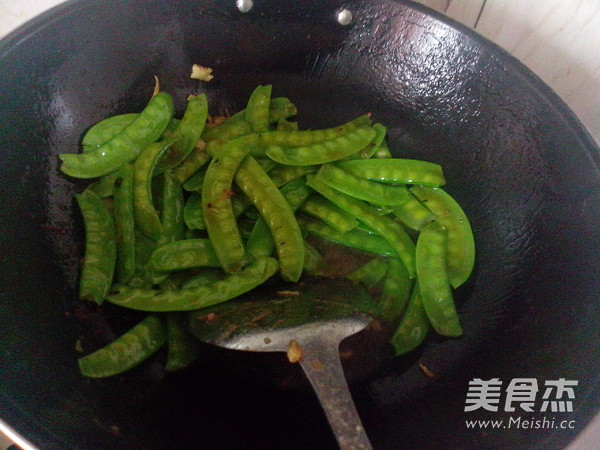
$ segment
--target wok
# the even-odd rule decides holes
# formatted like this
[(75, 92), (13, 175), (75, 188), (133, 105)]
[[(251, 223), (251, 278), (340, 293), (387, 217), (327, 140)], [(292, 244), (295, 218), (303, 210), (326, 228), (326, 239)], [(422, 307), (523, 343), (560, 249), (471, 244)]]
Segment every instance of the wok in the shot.
[[(231, 1), (106, 0), (102, 2), (71, 1), (39, 17), (6, 38), (0, 46), (0, 203), (1, 207), (0, 336), (0, 417), (18, 433), (40, 448), (335, 448), (335, 442), (314, 396), (301, 386), (273, 381), (287, 370), (285, 362), (272, 355), (246, 358), (206, 346), (197, 364), (186, 372), (164, 375), (159, 358), (120, 378), (101, 380), (84, 380), (76, 369), (76, 340), (98, 345), (115, 337), (138, 318), (107, 307), (99, 310), (77, 300), (77, 282), (83, 235), (81, 219), (71, 196), (85, 186), (59, 174), (57, 153), (78, 151), (81, 134), (93, 123), (110, 115), (140, 110), (147, 101), (155, 74), (175, 99), (179, 115), (189, 92), (206, 92), (213, 113), (240, 110), (255, 85), (273, 83), (275, 95), (287, 95), (297, 104), (302, 127), (329, 127), (368, 111), (388, 127), (390, 146), (397, 156), (435, 161), (445, 168), (448, 190), (464, 208), (471, 221), (478, 249), (475, 274), (455, 295), (466, 335), (459, 339), (430, 338), (420, 350), (399, 359), (381, 358), (375, 367), (351, 380), (352, 393), (375, 448), (506, 448), (561, 447), (572, 441), (600, 409), (600, 301), (600, 180), (598, 148), (576, 118), (550, 89), (508, 54), (463, 27), (421, 7), (397, 0), (301, 1), (257, 0), (252, 11), (242, 15)], [(504, 383), (499, 411), (464, 411), (469, 380), (498, 378)], [(539, 413), (545, 380), (577, 380), (572, 412)], [(505, 389), (514, 378), (536, 379), (540, 386), (534, 413), (504, 411)], [(572, 420), (566, 429), (467, 428), (464, 420), (510, 418)], [(200, 86), (188, 76), (193, 62), (214, 68), (215, 80)], [(353, 23), (344, 27), (335, 20), (341, 6), (353, 12)], [(244, 368), (255, 366), (275, 367), (273, 376)], [(419, 362), (436, 376), (429, 378), (419, 369)]]

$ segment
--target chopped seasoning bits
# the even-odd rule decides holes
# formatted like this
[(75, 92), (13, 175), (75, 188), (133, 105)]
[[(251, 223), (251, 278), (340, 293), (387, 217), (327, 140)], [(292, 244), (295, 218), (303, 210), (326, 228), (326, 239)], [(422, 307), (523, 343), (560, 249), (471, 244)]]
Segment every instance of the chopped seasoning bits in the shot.
[(300, 361), (301, 360), (303, 351), (301, 346), (297, 341), (293, 340), (289, 343), (287, 354), (288, 360), (292, 363), (296, 363)]
[(199, 64), (193, 64), (192, 69), (191, 78), (206, 82), (210, 81), (215, 77), (212, 75), (213, 69), (198, 65)]

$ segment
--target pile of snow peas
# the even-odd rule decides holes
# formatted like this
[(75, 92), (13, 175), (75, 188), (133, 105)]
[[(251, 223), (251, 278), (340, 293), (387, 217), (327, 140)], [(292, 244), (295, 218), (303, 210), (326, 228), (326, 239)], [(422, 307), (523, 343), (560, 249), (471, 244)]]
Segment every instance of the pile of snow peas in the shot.
[(166, 92), (155, 92), (142, 112), (112, 116), (92, 126), (84, 135), (80, 154), (60, 154), (62, 172), (72, 177), (95, 180), (75, 197), (84, 220), (86, 242), (80, 281), (79, 298), (100, 304), (106, 301), (119, 306), (150, 313), (141, 322), (109, 344), (79, 359), (79, 368), (84, 376), (101, 377), (116, 375), (134, 367), (167, 344), (167, 370), (179, 370), (189, 365), (198, 356), (197, 344), (186, 329), (186, 313), (236, 298), (275, 276), (295, 284), (303, 275), (332, 276), (318, 242), (361, 253), (363, 264), (342, 275), (367, 287), (377, 296), (379, 318), (397, 324), (391, 342), (398, 356), (419, 347), (431, 328), (443, 336), (460, 336), (462, 331), (451, 291), (467, 281), (474, 266), (475, 246), (469, 221), (459, 204), (439, 186), (446, 184), (441, 166), (431, 162), (393, 158), (386, 142), (386, 129), (367, 114), (333, 128), (301, 131), (293, 119), (298, 110), (287, 97), (271, 98), (272, 86), (258, 86), (249, 98), (245, 109), (229, 117), (209, 117), (206, 95), (189, 96), (182, 119), (174, 118), (173, 98)]

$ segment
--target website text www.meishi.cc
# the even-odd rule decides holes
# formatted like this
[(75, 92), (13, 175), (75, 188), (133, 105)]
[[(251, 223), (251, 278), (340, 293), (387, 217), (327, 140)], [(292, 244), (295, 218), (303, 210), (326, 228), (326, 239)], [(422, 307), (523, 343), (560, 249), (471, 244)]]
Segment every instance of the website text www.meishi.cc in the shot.
[(576, 421), (574, 420), (569, 420), (544, 417), (540, 418), (530, 417), (532, 418), (524, 418), (520, 416), (497, 420), (480, 420), (476, 419), (470, 420), (465, 420), (465, 424), (468, 429), (553, 429), (558, 430), (563, 429), (574, 429)]

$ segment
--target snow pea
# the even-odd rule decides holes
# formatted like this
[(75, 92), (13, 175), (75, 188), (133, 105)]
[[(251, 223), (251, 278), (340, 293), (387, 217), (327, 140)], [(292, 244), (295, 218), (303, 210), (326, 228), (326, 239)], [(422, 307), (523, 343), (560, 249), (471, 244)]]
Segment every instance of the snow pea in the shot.
[(200, 351), (197, 339), (190, 335), (185, 328), (183, 317), (180, 313), (173, 312), (166, 315), (168, 353), (165, 368), (166, 372), (171, 372), (181, 370), (189, 366), (198, 356)]
[(135, 230), (133, 198), (133, 165), (126, 163), (119, 169), (117, 178), (114, 184), (114, 217), (116, 240), (117, 255), (116, 262), (116, 277), (119, 283), (127, 283), (133, 276), (135, 272)]
[(332, 227), (342, 233), (349, 231), (357, 227), (359, 223), (355, 218), (325, 198), (319, 195), (312, 195), (305, 201), (299, 209), (300, 212), (317, 219)]
[(446, 183), (441, 166), (437, 164), (425, 161), (418, 160), (394, 158), (395, 159), (359, 159), (336, 162), (336, 166), (349, 172), (359, 177), (383, 183), (396, 184), (414, 184), (438, 187)]
[(409, 198), (408, 192), (404, 186), (391, 186), (371, 181), (357, 176), (334, 165), (326, 164), (322, 166), (317, 174), (317, 178), (329, 186), (343, 193), (355, 198), (379, 205), (392, 206), (400, 205), (406, 202)]
[(374, 258), (364, 264), (346, 276), (349, 279), (358, 283), (363, 283), (368, 289), (372, 289), (378, 283), (383, 279), (388, 269), (388, 265), (386, 261), (378, 258)]
[(202, 285), (206, 285), (216, 281), (221, 280), (226, 276), (222, 270), (210, 269), (206, 269), (201, 272), (191, 277), (183, 283), (182, 288), (187, 289), (195, 287)]
[(158, 242), (159, 245), (183, 239), (185, 231), (184, 212), (184, 198), (182, 186), (171, 170), (168, 170), (163, 173), (163, 186), (161, 204), (162, 202), (160, 217), (162, 232)]
[[(263, 217), (259, 217), (255, 224), (246, 244), (248, 253), (253, 257), (268, 256), (272, 254), (276, 247), (273, 236), (267, 223)], [(297, 179), (283, 186), (280, 191), (293, 212), (294, 212), (306, 201), (312, 190), (308, 187), (303, 179)]]
[(372, 141), (363, 149), (359, 153), (360, 158), (366, 159), (374, 156), (379, 150), (384, 142), (386, 135), (387, 131), (386, 127), (379, 123), (375, 123), (372, 127), (376, 132), (376, 134)]
[(265, 172), (270, 173), (275, 167), (279, 166), (279, 164), (272, 160), (267, 158), (255, 158), (256, 161)]
[[(215, 127), (205, 129), (202, 138), (208, 141), (217, 139), (227, 141), (244, 135), (252, 132), (252, 126), (245, 120), (246, 112), (245, 108), (232, 116), (222, 124)], [(269, 123), (276, 124), (280, 121), (296, 115), (297, 111), (296, 107), (288, 98), (282, 97), (271, 98), (269, 109)]]
[(263, 217), (260, 217), (255, 221), (249, 236), (246, 242), (246, 249), (249, 255), (253, 258), (258, 258), (272, 255), (275, 249), (275, 244), (269, 228)]
[(84, 135), (82, 139), (82, 145), (88, 149), (88, 151), (92, 151), (101, 145), (109, 141), (123, 131), (139, 117), (139, 113), (129, 113), (127, 114), (115, 115), (98, 122), (90, 128)]
[(260, 86), (260, 85), (255, 88), (249, 99), (245, 113), (245, 120), (251, 125), (253, 132), (261, 132), (269, 129), (269, 112), (271, 101), (272, 85)]
[(327, 264), (326, 263), (323, 257), (318, 250), (305, 240), (304, 243), (304, 272), (309, 275), (316, 276), (324, 276), (325, 274)]
[(281, 276), (284, 280), (296, 282), (301, 275), (303, 266), (304, 256), (303, 238), (298, 224), (290, 206), (281, 192), (268, 175), (264, 172), (255, 159), (248, 155), (240, 165), (235, 175), (235, 181), (238, 186), (252, 202), (267, 224), (275, 242), (275, 248), (278, 256)]
[(196, 146), (191, 152), (178, 166), (173, 169), (175, 175), (179, 180), (183, 184), (193, 175), (206, 164), (210, 161), (211, 157), (206, 151), (206, 146)]
[(468, 218), (458, 203), (446, 192), (440, 188), (436, 189), (418, 186), (414, 186), (410, 190), (435, 216), (437, 222), (448, 231), (448, 244), (447, 248), (448, 274), (451, 285), (456, 288), (463, 284), (469, 277), (473, 270), (475, 255), (475, 246), (473, 233)]
[(157, 312), (184, 311), (199, 309), (226, 301), (236, 297), (258, 286), (275, 274), (278, 269), (277, 259), (265, 257), (255, 260), (241, 271), (231, 275), (224, 279), (196, 287), (172, 291), (132, 288), (125, 286), (117, 286), (117, 292), (107, 297), (107, 301), (120, 306), (132, 309)]
[(235, 273), (242, 269), (247, 262), (245, 249), (238, 229), (235, 216), (232, 207), (231, 196), (233, 195), (232, 186), (234, 174), (239, 172), (239, 166), (251, 147), (251, 143), (246, 136), (227, 143), (214, 155), (208, 167), (206, 174), (202, 191), (202, 208), (207, 231), (224, 270), (228, 273)]
[(269, 146), (266, 151), (266, 155), (272, 159), (282, 164), (303, 166), (321, 164), (338, 160), (358, 152), (370, 142), (374, 137), (376, 133), (370, 126), (364, 126), (355, 129), (333, 139), (305, 146), (293, 147)]
[(434, 220), (435, 220), (435, 215), (418, 200), (408, 191), (408, 200), (404, 203), (392, 209), (391, 213), (405, 225), (410, 228), (419, 231), (426, 225)]
[(216, 140), (227, 141), (232, 140), (250, 133), (252, 132), (252, 125), (244, 119), (244, 113), (237, 117), (232, 117), (222, 124), (212, 128), (205, 129), (202, 135), (202, 139), (208, 142)]
[(418, 238), (416, 248), (416, 264), (420, 293), (429, 321), (438, 334), (445, 336), (461, 336), (462, 330), (456, 310), (450, 286), (448, 275), (446, 254), (447, 250), (448, 232), (438, 222), (432, 222), (423, 228)]
[(336, 191), (320, 181), (313, 175), (307, 175), (307, 184), (329, 200), (374, 230), (394, 248), (397, 256), (405, 265), (411, 278), (415, 276), (415, 248), (414, 244), (401, 225), (400, 225), (387, 216), (380, 216), (375, 209), (364, 202)]
[(155, 169), (156, 173), (161, 173), (165, 170), (176, 166), (185, 159), (192, 151), (200, 138), (206, 122), (208, 111), (208, 106), (205, 94), (190, 97), (183, 117), (171, 135), (175, 140), (173, 144), (165, 153), (160, 156)]
[(184, 221), (188, 229), (193, 230), (206, 230), (206, 225), (204, 221), (202, 206), (202, 198), (200, 194), (196, 192), (192, 192), (188, 198), (185, 204), (183, 213), (184, 217)]
[(143, 235), (136, 227), (134, 230), (135, 252), (135, 271), (134, 275), (127, 285), (133, 287), (151, 287), (151, 277), (148, 273), (147, 266), (149, 259), (156, 247), (156, 242)]
[(93, 191), (103, 198), (105, 198), (113, 196), (114, 192), (115, 183), (118, 177), (118, 169), (117, 171), (110, 173), (106, 175), (102, 176), (90, 184), (87, 188), (88, 189)]
[(203, 167), (198, 170), (189, 178), (186, 181), (183, 185), (184, 189), (189, 192), (196, 191), (201, 191), (206, 173), (205, 167)]
[(389, 266), (383, 284), (382, 292), (379, 302), (379, 316), (388, 321), (394, 322), (402, 316), (405, 307), (411, 295), (412, 281), (404, 265), (400, 261), (395, 258), (388, 259)]
[(85, 228), (85, 251), (79, 289), (80, 299), (92, 301), (101, 304), (104, 300), (111, 286), (116, 262), (116, 242), (114, 221), (109, 211), (104, 204), (102, 198), (92, 191), (86, 190), (75, 196), (77, 202), (82, 214)]
[(172, 117), (164, 131), (159, 140), (163, 140), (172, 137), (174, 132), (177, 128), (181, 122), (182, 121), (173, 117)]
[(259, 137), (260, 145), (266, 147), (271, 146), (294, 147), (300, 147), (307, 146), (332, 140), (357, 129), (361, 127), (370, 127), (371, 121), (368, 116), (364, 115), (353, 120), (341, 125), (332, 128), (313, 130), (287, 131), (271, 131), (260, 133)]
[(117, 375), (135, 367), (156, 352), (166, 341), (165, 326), (157, 315), (149, 315), (138, 324), (106, 346), (79, 359), (78, 364), (81, 372), (85, 377), (99, 378)]
[(142, 151), (134, 163), (133, 182), (134, 204), (134, 212), (137, 228), (146, 236), (155, 241), (160, 239), (162, 232), (162, 225), (158, 214), (154, 206), (152, 192), (152, 181), (154, 168), (161, 154), (174, 142), (172, 138), (165, 141), (161, 141), (150, 144)]
[(208, 267), (216, 268), (220, 267), (220, 263), (215, 252), (211, 241), (207, 239), (184, 239), (173, 242), (167, 243), (158, 247), (152, 254), (149, 261), (149, 267), (153, 270), (159, 272), (170, 272), (193, 268)]
[(384, 239), (377, 234), (372, 234), (356, 229), (351, 230), (345, 233), (341, 233), (328, 225), (314, 221), (305, 220), (298, 218), (301, 227), (311, 234), (318, 237), (344, 246), (358, 249), (383, 256), (393, 256), (397, 255), (393, 247)]
[(277, 123), (276, 130), (281, 131), (298, 131), (299, 127), (297, 122), (292, 122), (285, 119), (282, 119)]
[(122, 164), (133, 160), (149, 145), (158, 139), (169, 122), (173, 114), (173, 100), (169, 94), (162, 92), (153, 97), (136, 120), (110, 141), (101, 145), (97, 150), (79, 154), (62, 154), (58, 156), (62, 161), (61, 169), (65, 174), (78, 178), (92, 178), (105, 175), (118, 169)]
[(304, 176), (307, 174), (316, 172), (318, 170), (318, 166), (292, 166), (278, 165), (269, 172), (269, 174), (273, 181), (277, 186), (282, 186), (286, 184)]
[(279, 124), (283, 122), (287, 122), (286, 118), (287, 119), (296, 115), (297, 113), (297, 109), (294, 103), (291, 102), (288, 98), (284, 97), (276, 97), (271, 99), (270, 103), (269, 112), (269, 122), (273, 124)]
[(415, 349), (423, 342), (429, 331), (430, 326), (419, 291), (418, 281), (414, 286), (412, 294), (405, 311), (390, 341), (394, 348), (395, 354), (397, 356), (407, 353)]
[(372, 156), (372, 158), (380, 159), (391, 158), (392, 158), (392, 155), (390, 151), (387, 143), (385, 139), (384, 139), (377, 150)]

